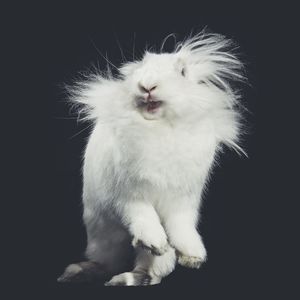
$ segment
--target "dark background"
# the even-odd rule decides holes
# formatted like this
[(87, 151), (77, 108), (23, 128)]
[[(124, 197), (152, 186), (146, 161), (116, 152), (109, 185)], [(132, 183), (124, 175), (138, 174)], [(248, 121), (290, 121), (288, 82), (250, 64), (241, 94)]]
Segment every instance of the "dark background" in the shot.
[[(280, 174), (286, 174), (286, 167), (292, 168), (280, 159), (284, 147), (278, 142), (278, 134), (284, 142), (290, 140), (289, 132), (279, 124), (287, 124), (290, 120), (285, 113), (286, 106), (281, 105), (284, 95), (280, 90), (282, 75), (278, 76), (278, 71), (283, 63), (291, 63), (289, 55), (282, 59), (282, 39), (288, 38), (283, 24), (293, 19), (285, 7), (264, 5), (249, 1), (234, 5), (197, 1), (182, 1), (178, 3), (164, 1), (127, 3), (111, 1), (107, 3), (99, 1), (92, 4), (85, 2), (64, 4), (14, 4), (7, 10), (3, 10), (6, 42), (3, 47), (8, 52), (2, 57), (8, 67), (6, 72), (2, 72), (10, 82), (3, 87), (8, 91), (9, 109), (3, 110), (4, 124), (2, 165), (6, 167), (4, 189), (7, 193), (7, 208), (3, 206), (2, 212), (7, 231), (8, 241), (3, 248), (8, 252), (2, 261), (8, 264), (5, 284), (11, 291), (43, 293), (40, 299), (81, 296), (85, 299), (92, 297), (116, 297), (134, 295), (149, 297), (175, 296), (189, 298), (196, 295), (202, 299), (266, 299), (272, 295), (286, 297), (291, 289), (281, 289), (290, 274), (282, 272), (283, 248), (286, 233), (282, 228), (289, 221), (286, 217), (286, 206), (281, 206), (282, 199), (288, 199), (288, 191), (284, 190)], [(94, 65), (104, 68), (106, 64), (99, 52), (107, 54), (114, 64), (119, 65), (122, 60), (119, 44), (128, 60), (132, 59), (132, 49), (135, 42), (135, 52), (141, 54), (146, 44), (159, 46), (165, 36), (175, 32), (179, 40), (193, 31), (199, 32), (206, 25), (211, 31), (223, 34), (237, 42), (247, 69), (250, 85), (245, 85), (243, 102), (250, 112), (246, 114), (249, 130), (243, 145), (249, 155), (248, 159), (226, 150), (215, 171), (204, 199), (200, 228), (208, 253), (208, 262), (197, 271), (179, 267), (158, 286), (147, 288), (104, 288), (100, 285), (62, 285), (56, 283), (56, 278), (69, 263), (81, 260), (85, 245), (85, 232), (81, 219), (81, 178), (80, 173), (82, 152), (89, 133), (88, 124), (79, 124), (70, 113), (62, 87), (63, 83), (71, 83), (80, 71), (84, 71)], [(169, 39), (167, 48), (173, 45)]]

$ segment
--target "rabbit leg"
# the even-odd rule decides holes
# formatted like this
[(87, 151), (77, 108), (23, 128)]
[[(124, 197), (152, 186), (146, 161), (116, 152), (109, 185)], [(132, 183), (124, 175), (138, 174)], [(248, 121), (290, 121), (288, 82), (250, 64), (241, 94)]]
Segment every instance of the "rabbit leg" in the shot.
[(88, 243), (86, 251), (86, 256), (88, 261), (78, 263), (69, 265), (58, 279), (59, 282), (86, 282), (98, 280), (107, 280), (113, 275), (130, 269), (133, 264), (134, 252), (130, 244), (130, 235), (119, 224), (103, 219), (94, 224), (91, 222), (87, 224), (87, 229)]
[(128, 228), (129, 232), (133, 237), (132, 245), (136, 248), (144, 248), (149, 250), (155, 255), (163, 255), (167, 251), (168, 247), (167, 237), (163, 227), (162, 226), (159, 218), (155, 210), (152, 205), (148, 202), (144, 201), (129, 201), (123, 208), (122, 214), (125, 225)]
[(199, 268), (202, 263), (206, 260), (207, 254), (201, 237), (197, 231), (197, 210), (184, 205), (179, 209), (174, 210), (169, 212), (167, 217), (165, 217), (164, 226), (169, 238), (169, 243), (175, 248), (178, 259), (178, 263), (186, 267), (195, 268)]
[(169, 245), (167, 251), (163, 255), (159, 256), (154, 255), (147, 251), (143, 249), (137, 249), (137, 254), (135, 264), (135, 268), (130, 272), (122, 273), (111, 278), (111, 280), (104, 284), (107, 286), (130, 286), (153, 285), (161, 283), (162, 278), (170, 274), (174, 270), (176, 263), (176, 257), (175, 250), (171, 247)]

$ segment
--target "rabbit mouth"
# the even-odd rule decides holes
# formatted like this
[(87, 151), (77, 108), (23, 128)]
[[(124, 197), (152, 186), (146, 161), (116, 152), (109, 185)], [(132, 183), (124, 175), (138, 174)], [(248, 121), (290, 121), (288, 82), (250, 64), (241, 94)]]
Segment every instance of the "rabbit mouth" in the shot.
[(151, 101), (147, 103), (146, 102), (146, 107), (145, 107), (148, 112), (150, 113), (154, 113), (161, 107), (162, 103), (162, 101)]
[(150, 101), (138, 101), (137, 105), (139, 109), (146, 111), (153, 114), (157, 112), (162, 105), (163, 103), (163, 101), (159, 100), (155, 100), (151, 99)]

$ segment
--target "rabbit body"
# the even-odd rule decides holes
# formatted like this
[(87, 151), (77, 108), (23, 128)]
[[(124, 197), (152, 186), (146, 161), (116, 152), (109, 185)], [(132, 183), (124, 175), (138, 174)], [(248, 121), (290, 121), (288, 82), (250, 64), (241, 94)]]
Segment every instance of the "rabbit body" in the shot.
[(60, 280), (65, 281), (82, 273), (87, 274), (89, 268), (99, 269), (109, 280), (106, 285), (140, 285), (157, 284), (174, 269), (177, 262), (186, 267), (198, 268), (207, 259), (206, 250), (197, 229), (202, 193), (218, 152), (224, 144), (237, 150), (242, 151), (237, 144), (240, 131), (240, 114), (236, 106), (238, 96), (229, 83), (228, 78), (240, 79), (241, 62), (230, 51), (224, 50), (231, 43), (221, 36), (201, 34), (178, 45), (174, 53), (146, 53), (142, 60), (125, 64), (120, 69), (120, 76), (116, 78), (106, 78), (102, 75), (95, 75), (89, 81), (81, 83), (73, 90), (72, 98), (81, 105), (86, 117), (94, 121), (94, 127), (85, 150), (83, 172), (83, 218), (86, 226), (88, 239), (86, 255), (90, 263), (88, 267), (78, 264), (70, 265)]

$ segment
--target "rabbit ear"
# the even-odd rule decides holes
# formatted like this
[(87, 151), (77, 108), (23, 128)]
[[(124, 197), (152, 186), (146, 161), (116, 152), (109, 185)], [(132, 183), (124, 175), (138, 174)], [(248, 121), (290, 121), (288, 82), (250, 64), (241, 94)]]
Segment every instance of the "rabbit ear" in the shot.
[(128, 62), (130, 63), (123, 64), (119, 69), (120, 74), (124, 76), (127, 76), (133, 73), (133, 72), (137, 67), (137, 62)]
[(227, 93), (230, 97), (232, 104), (235, 102), (237, 91), (236, 92), (231, 84), (234, 81), (244, 81), (247, 79), (243, 74), (243, 65), (234, 52), (237, 48), (232, 41), (219, 34), (206, 33), (203, 31), (198, 34), (177, 45), (175, 53), (185, 61), (187, 66), (187, 70), (196, 82), (205, 82), (213, 85)]
[(198, 34), (177, 45), (176, 50), (177, 55), (183, 58), (186, 63), (188, 68), (193, 68), (193, 73), (197, 81), (209, 81), (216, 84), (219, 87), (228, 92), (232, 92), (232, 88), (229, 84), (229, 79), (241, 81), (245, 80), (243, 73), (243, 64), (238, 58), (234, 51), (237, 48), (231, 40), (227, 39), (222, 35), (216, 34), (206, 33), (203, 31)]
[(118, 80), (105, 78), (100, 75), (90, 75), (89, 77), (82, 80), (78, 81), (71, 85), (65, 87), (68, 94), (69, 102), (71, 106), (71, 110), (75, 111), (78, 115), (78, 120), (84, 121), (95, 120), (98, 118), (102, 118), (103, 119), (108, 118), (113, 104), (113, 99), (119, 98), (118, 97), (120, 89), (120, 83)]

